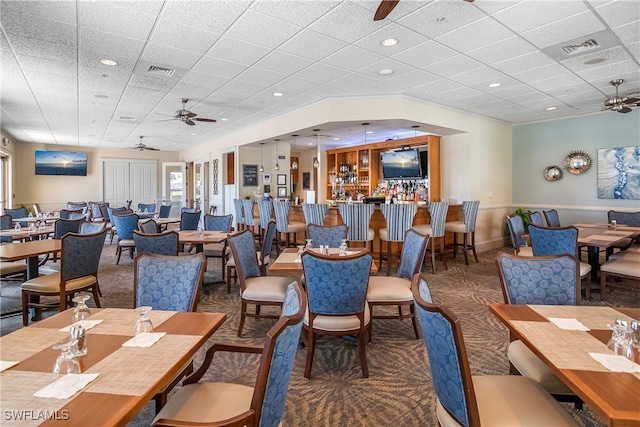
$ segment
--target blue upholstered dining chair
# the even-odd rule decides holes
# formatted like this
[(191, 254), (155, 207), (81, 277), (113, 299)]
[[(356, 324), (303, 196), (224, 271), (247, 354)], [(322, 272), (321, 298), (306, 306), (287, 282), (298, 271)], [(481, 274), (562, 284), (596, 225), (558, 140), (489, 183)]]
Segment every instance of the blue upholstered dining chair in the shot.
[(54, 224), (54, 228), (53, 239), (60, 239), (66, 234), (70, 232), (73, 233), (79, 233), (80, 226), (85, 221), (82, 219), (73, 220), (71, 219), (57, 219)]
[[(291, 205), (290, 201), (286, 200), (287, 201), (274, 201), (273, 204), (275, 213), (277, 230), (278, 234), (284, 233), (286, 237), (285, 240), (285, 247), (289, 247), (293, 243), (294, 247), (297, 240), (297, 233), (304, 233), (306, 229), (306, 224), (301, 222), (293, 221), (289, 221), (289, 213)], [(290, 235), (293, 234), (293, 242), (290, 242)], [(278, 236), (278, 247), (281, 239)]]
[(156, 204), (155, 202), (153, 203), (138, 203), (137, 207), (139, 212), (153, 213), (156, 212)]
[[(260, 314), (260, 306), (269, 305), (281, 307), (285, 297), (285, 292), (292, 279), (288, 277), (265, 275), (258, 262), (258, 258), (254, 243), (253, 234), (250, 230), (246, 229), (228, 237), (229, 242), (235, 262), (241, 290), (241, 315), (238, 330), (238, 336), (241, 336), (246, 317), (263, 318), (278, 318), (272, 314)], [(249, 304), (256, 306), (255, 313), (250, 313), (247, 309)]]
[(77, 220), (77, 215), (81, 215), (84, 218), (83, 209), (61, 209), (60, 212), (60, 218), (63, 219), (72, 219), (71, 217), (72, 215), (76, 217)]
[[(28, 212), (26, 208), (24, 207), (20, 207), (22, 208), (8, 209), (4, 209), (4, 211), (5, 215), (9, 215), (12, 219), (17, 218), (24, 218), (28, 217)], [(26, 227), (27, 223), (24, 221), (20, 221), (22, 222), (19, 222), (21, 227)]]
[(113, 224), (117, 230), (117, 237), (118, 237), (116, 253), (117, 257), (116, 264), (119, 264), (120, 257), (123, 249), (128, 249), (131, 259), (133, 259), (133, 253), (135, 246), (135, 242), (133, 239), (133, 231), (137, 229), (139, 217), (135, 214), (122, 215), (114, 214), (112, 218)]
[(242, 231), (245, 227), (245, 220), (243, 203), (243, 199), (233, 199), (234, 215), (236, 222), (236, 231)]
[[(479, 205), (480, 201), (477, 200), (473, 201), (463, 201), (462, 203), (463, 221), (453, 221), (445, 222), (445, 232), (449, 232), (453, 233), (453, 258), (455, 259), (458, 247), (461, 247), (463, 251), (465, 260), (465, 265), (469, 265), (468, 258), (468, 252), (471, 250), (477, 263), (478, 261), (475, 245), (475, 228)], [(462, 234), (462, 243), (457, 242), (458, 234)]]
[(255, 237), (259, 237), (261, 232), (260, 225), (260, 217), (253, 214), (254, 209), (255, 201), (250, 199), (241, 199), (243, 218), (243, 223), (245, 228), (251, 229)]
[[(0, 230), (6, 230), (13, 229), (12, 218), (10, 215), (6, 214), (1, 216), (0, 217)], [(7, 236), (8, 237), (0, 237), (0, 242), (7, 243), (12, 241), (12, 238)]]
[(445, 242), (445, 236), (446, 218), (449, 204), (447, 200), (442, 202), (429, 202), (428, 207), (430, 215), (430, 224), (413, 225), (413, 229), (424, 235), (429, 235), (430, 239), (427, 249), (429, 251), (432, 265), (432, 273), (436, 274), (435, 262), (436, 256), (439, 255), (446, 270), (447, 268), (446, 260), (444, 256)]
[[(258, 262), (263, 276), (267, 276), (267, 268), (270, 263), (271, 258), (270, 256), (273, 246), (276, 230), (276, 224), (275, 219), (271, 219), (266, 230), (265, 230), (261, 239), (261, 249), (257, 253)], [(238, 278), (236, 267), (235, 260), (231, 252), (226, 262), (226, 267), (227, 271), (226, 275), (227, 289), (227, 293), (230, 293), (231, 289), (231, 278), (234, 277), (234, 283), (237, 283), (237, 276)]]
[(459, 320), (446, 306), (431, 303), (428, 289), (425, 281), (416, 281), (412, 289), (422, 333), (428, 356), (432, 379), (437, 399), (436, 404), (436, 413), (440, 426), (451, 426), (478, 427), (486, 425), (520, 426), (524, 425), (539, 426), (575, 426), (579, 425), (564, 408), (554, 401), (544, 389), (530, 379), (522, 376), (472, 376)]
[(558, 213), (555, 209), (550, 209), (552, 210), (543, 210), (543, 211), (548, 227), (561, 227), (561, 226)]
[[(274, 214), (273, 201), (260, 200), (257, 202), (258, 206), (260, 224), (260, 228), (261, 232), (259, 236), (259, 240), (263, 238), (265, 231), (268, 227), (271, 219), (274, 218)], [(276, 245), (276, 249), (278, 256), (280, 252), (280, 245)]]
[[(568, 254), (528, 257), (499, 253), (496, 259), (496, 264), (503, 293), (505, 304), (560, 305), (567, 305), (571, 306), (580, 305), (580, 292), (579, 261), (573, 256)], [(514, 340), (508, 346), (508, 357), (511, 364), (513, 373), (519, 373), (537, 382), (550, 393), (559, 400), (576, 402), (579, 406), (580, 401), (573, 393), (528, 347), (518, 340)]]
[(197, 230), (200, 222), (200, 211), (191, 212), (187, 211), (183, 211), (181, 214), (180, 230)]
[[(617, 225), (625, 225), (635, 227), (640, 227), (640, 212), (624, 212), (612, 210), (607, 211), (607, 222), (610, 224), (614, 219)], [(610, 248), (607, 248), (607, 259), (613, 253), (614, 249), (624, 250), (628, 249), (631, 245), (640, 241), (640, 236), (637, 235), (617, 243)]]
[(317, 335), (356, 336), (359, 357), (363, 378), (369, 376), (366, 354), (367, 337), (370, 330), (370, 315), (366, 297), (371, 265), (373, 258), (369, 252), (362, 251), (352, 255), (334, 257), (317, 253), (313, 251), (306, 251), (301, 256), (306, 283), (309, 308), (304, 320), (305, 338), (308, 346), (304, 377), (310, 378), (314, 356)]
[[(171, 398), (153, 422), (155, 426), (170, 426), (182, 423), (196, 423), (223, 425), (250, 425), (258, 427), (274, 427), (280, 425), (284, 413), (287, 394), (302, 326), (302, 321), (307, 304), (306, 296), (296, 283), (291, 283), (287, 288), (281, 317), (266, 335), (264, 345), (237, 345), (230, 343), (215, 343), (208, 349), (202, 366), (184, 381), (182, 386)], [(198, 382), (211, 366), (215, 354), (221, 351), (261, 354), (257, 377), (253, 387), (243, 385), (226, 383)]]
[[(225, 280), (227, 258), (230, 254), (230, 250), (226, 239), (222, 243), (213, 243), (204, 245), (203, 252), (207, 258), (218, 258), (221, 260), (222, 280)], [(219, 231), (228, 233), (231, 231), (233, 220), (233, 215), (230, 214), (217, 216), (208, 214), (204, 216), (204, 229), (208, 231)]]
[[(97, 307), (101, 307), (99, 297), (99, 288), (97, 275), (99, 263), (107, 231), (103, 230), (99, 233), (83, 235), (72, 233), (65, 234), (61, 240), (61, 260), (60, 271), (47, 275), (38, 276), (22, 284), (22, 306), (23, 324), (27, 326), (29, 308), (42, 309), (48, 309), (55, 308), (62, 312), (72, 305), (71, 300), (74, 294), (83, 291), (91, 291)], [(41, 303), (29, 300), (31, 295), (38, 296), (59, 296), (59, 304), (53, 307), (45, 302)]]
[(133, 237), (137, 254), (141, 254), (145, 252), (162, 255), (173, 256), (178, 256), (179, 236), (176, 231), (168, 231), (161, 233), (146, 233), (135, 230), (133, 232)]
[(318, 225), (324, 225), (325, 218), (327, 214), (329, 206), (328, 204), (302, 203), (302, 208), (305, 219), (306, 226), (307, 225), (313, 224)]
[[(134, 261), (134, 278), (133, 301), (134, 307), (148, 306), (155, 310), (190, 312), (196, 311), (206, 263), (206, 259), (201, 253), (184, 256), (169, 256), (146, 252), (137, 255)], [(154, 398), (157, 412), (165, 405), (169, 393), (183, 377), (193, 372), (193, 364), (190, 360), (180, 371), (170, 384), (157, 393)], [(174, 232), (168, 232), (172, 234), (178, 235)]]
[[(412, 223), (418, 208), (417, 204), (412, 203), (408, 204), (381, 204), (380, 209), (386, 221), (386, 227), (379, 229), (380, 246), (379, 244), (380, 255), (379, 262), (381, 268), (384, 259), (387, 259), (387, 276), (390, 275), (392, 260), (392, 252), (391, 250), (392, 242), (401, 242), (404, 238), (406, 231), (412, 227)], [(387, 246), (386, 251), (383, 250), (383, 242), (386, 242)]]
[(529, 215), (529, 223), (535, 225), (540, 226), (544, 226), (544, 221), (542, 215), (539, 211), (535, 211), (533, 212), (529, 212), (528, 217)]
[(159, 210), (159, 218), (169, 218), (172, 206), (173, 205), (160, 205)]
[(192, 208), (185, 207), (181, 208), (181, 214), (186, 212), (187, 213), (194, 213), (198, 212), (198, 208), (194, 207)]
[(349, 242), (364, 242), (369, 248), (371, 252), (373, 249), (373, 241), (376, 233), (369, 226), (371, 218), (375, 209), (375, 204), (356, 204), (342, 203), (338, 205), (338, 209), (343, 222), (348, 226), (348, 234), (347, 238)]
[(114, 242), (113, 241), (113, 237), (117, 234), (117, 230), (114, 223), (113, 218), (114, 214), (122, 215), (126, 215), (134, 213), (129, 209), (125, 207), (119, 207), (113, 208), (108, 206), (106, 209), (109, 223), (107, 226), (110, 236), (110, 243)]
[(143, 233), (147, 233), (154, 234), (159, 232), (159, 228), (157, 222), (152, 219), (147, 219), (149, 220), (144, 220), (139, 222), (138, 226), (138, 230)]
[(92, 234), (100, 232), (105, 229), (106, 229), (106, 223), (104, 222), (85, 222), (87, 221), (80, 223), (80, 227), (78, 233), (81, 234)]
[(342, 241), (347, 239), (348, 227), (344, 224), (329, 226), (310, 224), (307, 227), (307, 235), (309, 239), (312, 239), (312, 243), (314, 247), (318, 247), (321, 245), (327, 245), (332, 248), (336, 248), (340, 246)]
[(528, 244), (527, 240), (524, 238), (525, 232), (524, 224), (521, 217), (517, 215), (507, 215), (506, 218), (507, 225), (512, 245), (514, 249), (514, 253), (517, 255), (528, 256), (533, 256), (532, 248)]
[[(578, 232), (577, 228), (571, 226), (565, 227), (553, 228), (538, 226), (531, 224), (529, 226), (529, 233), (533, 255), (538, 256), (569, 254), (577, 257), (579, 248), (577, 244)], [(582, 285), (585, 289), (585, 296), (588, 301), (590, 298), (590, 275), (592, 267), (589, 263), (580, 262), (580, 274)]]
[[(367, 300), (370, 306), (372, 319), (411, 319), (417, 340), (419, 337), (411, 288), (412, 280), (420, 272), (428, 244), (429, 236), (423, 235), (412, 229), (408, 229), (405, 235), (397, 277), (381, 276), (370, 276), (367, 294)], [(386, 315), (375, 315), (375, 306), (390, 306), (398, 306), (398, 315), (384, 314)], [(406, 315), (401, 309), (406, 306), (410, 312)]]

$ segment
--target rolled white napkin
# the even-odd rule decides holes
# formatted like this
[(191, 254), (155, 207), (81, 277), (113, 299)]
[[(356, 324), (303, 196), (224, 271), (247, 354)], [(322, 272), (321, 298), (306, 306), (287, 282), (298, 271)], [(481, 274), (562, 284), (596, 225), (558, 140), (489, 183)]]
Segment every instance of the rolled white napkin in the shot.
[(167, 332), (144, 332), (146, 333), (141, 333), (135, 336), (121, 345), (124, 347), (150, 347), (162, 338)]
[(551, 317), (547, 319), (561, 329), (570, 330), (589, 331), (590, 329), (576, 319), (570, 318), (551, 318)]
[(610, 354), (594, 353), (590, 352), (589, 355), (608, 369), (613, 372), (636, 373), (640, 373), (640, 365), (621, 355)]
[(0, 361), (0, 372), (1, 372), (14, 366), (20, 362), (16, 361)]
[(85, 319), (77, 322), (68, 326), (59, 329), (59, 331), (64, 332), (69, 332), (71, 327), (72, 327), (78, 324), (82, 325), (82, 327), (86, 330), (90, 329), (94, 327), (103, 322), (103, 319), (97, 320), (89, 320)]
[(99, 374), (95, 373), (96, 374), (67, 374), (33, 394), (33, 396), (45, 398), (68, 399), (97, 378)]

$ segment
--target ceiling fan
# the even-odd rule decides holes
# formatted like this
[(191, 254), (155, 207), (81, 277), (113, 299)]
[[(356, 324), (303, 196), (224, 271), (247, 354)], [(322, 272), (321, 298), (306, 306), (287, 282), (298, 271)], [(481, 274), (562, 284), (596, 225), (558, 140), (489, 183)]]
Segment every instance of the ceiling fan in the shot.
[(614, 79), (609, 83), (616, 88), (616, 95), (613, 97), (608, 97), (604, 102), (604, 110), (608, 110), (615, 111), (622, 113), (626, 113), (631, 112), (633, 107), (637, 107), (640, 106), (640, 98), (636, 97), (628, 97), (627, 95), (640, 92), (640, 91), (632, 92), (625, 95), (620, 96), (618, 92), (618, 87), (623, 83), (624, 79)]
[[(400, 0), (382, 0), (374, 16), (374, 21), (382, 20), (386, 18), (392, 10), (396, 7)], [(475, 0), (464, 0), (468, 2), (472, 2)]]
[(206, 122), (216, 122), (215, 119), (202, 118), (196, 117), (198, 115), (186, 109), (186, 103), (190, 100), (187, 98), (180, 98), (180, 102), (183, 104), (181, 109), (176, 111), (175, 114), (171, 120), (179, 120), (185, 123), (190, 126), (195, 125), (195, 121)]
[(140, 141), (140, 142), (132, 147), (130, 148), (136, 149), (139, 151), (149, 150), (152, 151), (160, 151), (159, 149), (147, 146), (146, 144), (142, 143), (142, 139), (145, 137), (141, 135), (140, 137), (139, 135)]

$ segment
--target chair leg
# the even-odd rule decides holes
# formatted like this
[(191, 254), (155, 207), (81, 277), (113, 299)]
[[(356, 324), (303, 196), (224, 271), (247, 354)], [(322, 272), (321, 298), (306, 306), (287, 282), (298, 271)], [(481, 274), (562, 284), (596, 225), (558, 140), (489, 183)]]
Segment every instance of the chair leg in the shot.
[(129, 249), (129, 254), (131, 259), (135, 258), (134, 257), (133, 255), (134, 251), (134, 248), (132, 247), (130, 248)]
[(237, 332), (238, 337), (241, 337), (242, 332), (245, 320), (245, 314), (247, 307), (247, 303), (243, 301), (242, 300), (241, 307), (241, 315), (239, 325), (238, 334)]
[(440, 239), (440, 256), (444, 266), (445, 270), (449, 270), (448, 269), (446, 262), (444, 251), (445, 247), (445, 240), (444, 236), (441, 236)]
[(357, 343), (359, 356), (362, 372), (364, 378), (368, 378), (369, 376), (368, 366), (366, 356), (366, 339), (367, 331), (366, 333), (366, 326), (358, 335), (358, 341)]
[(471, 247), (476, 263), (480, 262), (478, 260), (478, 258), (476, 253), (475, 240), (475, 233), (473, 230), (471, 233)]
[(227, 289), (227, 293), (230, 294), (231, 286), (231, 266), (227, 266), (227, 274), (226, 281)]
[[(456, 259), (457, 249), (458, 244), (457, 243), (457, 234), (459, 233), (453, 232), (453, 257), (454, 261)], [(464, 243), (463, 246), (464, 248)]]
[[(463, 234), (463, 243), (462, 243), (465, 261), (465, 265), (469, 266), (468, 253), (469, 248), (467, 244), (468, 237), (466, 232), (464, 233)], [(454, 259), (455, 257), (455, 249), (454, 251)]]
[(391, 246), (391, 241), (387, 241), (387, 276), (390, 276), (392, 259)]
[(431, 249), (431, 256), (432, 270), (432, 274), (436, 274), (435, 257), (435, 239), (433, 238), (430, 239)]
[(28, 326), (28, 320), (29, 314), (28, 301), (29, 295), (26, 291), (22, 291), (22, 308), (23, 326)]
[(116, 251), (117, 258), (116, 263), (118, 265), (120, 260), (121, 252), (121, 248), (118, 244)]
[(99, 289), (98, 282), (92, 286), (92, 291), (95, 303), (97, 308), (101, 308), (101, 305), (99, 297)]
[(415, 306), (412, 302), (409, 306), (409, 309), (412, 316), (411, 318), (416, 339), (419, 339), (419, 334), (418, 330), (417, 321), (415, 310)]
[(304, 374), (304, 377), (308, 379), (310, 378), (314, 356), (315, 351), (316, 337), (311, 327), (307, 327), (308, 332), (307, 335), (307, 355)]

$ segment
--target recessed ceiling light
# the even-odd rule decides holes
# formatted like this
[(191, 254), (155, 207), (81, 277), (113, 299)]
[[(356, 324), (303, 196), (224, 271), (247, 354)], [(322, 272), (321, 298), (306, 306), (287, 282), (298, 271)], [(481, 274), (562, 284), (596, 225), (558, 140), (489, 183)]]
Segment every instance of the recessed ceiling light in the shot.
[(226, 118), (221, 118), (221, 121), (227, 121), (230, 119)]
[(375, 132), (368, 130), (370, 131), (366, 131), (366, 134), (372, 134)]
[(556, 110), (557, 107), (548, 107), (547, 106), (546, 111), (551, 111)]
[(333, 139), (334, 141), (338, 141), (341, 139), (338, 137), (334, 137)]
[(387, 38), (389, 39), (385, 39), (380, 42), (381, 45), (387, 47), (396, 45), (399, 42), (398, 39), (392, 38)]
[(278, 97), (282, 97), (284, 94), (280, 92), (275, 92), (274, 91), (273, 96)]
[(307, 142), (307, 145), (310, 146), (314, 145), (313, 142)]
[(116, 61), (108, 59), (101, 59), (100, 62), (105, 65), (112, 66), (118, 65), (118, 63)]
[(493, 88), (500, 87), (502, 84), (498, 82), (496, 82), (488, 84), (488, 87)]
[(189, 133), (193, 136), (196, 136), (198, 134), (194, 132)]
[(101, 94), (95, 94), (94, 97), (100, 99), (107, 99), (108, 97), (107, 95)]
[(599, 57), (601, 58), (595, 58), (584, 61), (584, 65), (592, 65), (596, 64), (601, 63), (607, 60), (607, 58)]
[(393, 70), (389, 69), (383, 69), (379, 71), (380, 76), (381, 75), (389, 75), (393, 74)]

